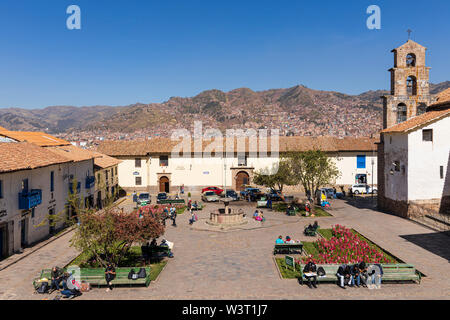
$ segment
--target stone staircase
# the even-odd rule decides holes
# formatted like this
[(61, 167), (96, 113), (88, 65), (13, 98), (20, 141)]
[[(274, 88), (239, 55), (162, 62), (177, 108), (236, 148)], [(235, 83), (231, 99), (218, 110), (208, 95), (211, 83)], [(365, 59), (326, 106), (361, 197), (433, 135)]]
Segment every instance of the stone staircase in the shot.
[(412, 217), (411, 219), (416, 222), (431, 229), (439, 232), (443, 232), (450, 231), (450, 216), (441, 214), (435, 214), (431, 215), (427, 215), (420, 217)]

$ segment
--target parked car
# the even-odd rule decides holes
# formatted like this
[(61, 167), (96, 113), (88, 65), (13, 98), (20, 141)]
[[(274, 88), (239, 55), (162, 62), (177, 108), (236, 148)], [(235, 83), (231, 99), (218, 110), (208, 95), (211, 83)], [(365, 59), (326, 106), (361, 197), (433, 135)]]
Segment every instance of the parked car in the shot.
[(157, 203), (161, 202), (159, 201), (162, 200), (167, 200), (168, 198), (168, 197), (167, 193), (163, 192), (159, 193), (158, 192), (157, 199)]
[(267, 193), (265, 195), (267, 199), (271, 199), (273, 201), (282, 201), (281, 192), (279, 190), (269, 189), (271, 188), (267, 189)]
[(377, 194), (377, 189), (375, 186), (372, 191), (372, 187), (370, 186), (368, 186), (367, 191), (368, 194), (373, 194), (371, 193), (376, 194)]
[(201, 190), (202, 194), (208, 191), (212, 191), (213, 192), (217, 195), (219, 196), (225, 191), (222, 189), (217, 187), (212, 186), (204, 188)]
[(213, 191), (207, 191), (203, 193), (202, 192), (202, 197), (201, 197), (203, 201), (208, 202), (215, 202), (219, 201), (220, 197)]
[(372, 187), (366, 184), (354, 184), (353, 186), (352, 184), (351, 191), (355, 194), (369, 194), (373, 193), (375, 194), (377, 193), (377, 189), (375, 186), (372, 191)]
[(225, 192), (225, 197), (233, 199), (233, 201), (237, 201), (239, 200), (239, 196), (235, 191), (231, 189), (227, 189)]
[(253, 201), (255, 201), (259, 199), (264, 194), (259, 190), (261, 189), (251, 187), (247, 187), (242, 191), (240, 193), (241, 198), (246, 199), (248, 199), (248, 196), (250, 196), (250, 200)]
[(261, 197), (257, 202), (257, 208), (258, 208), (262, 207), (267, 208), (268, 200), (265, 196)]
[(334, 197), (334, 189), (330, 188), (321, 188), (320, 190), (325, 193), (325, 194), (328, 200), (329, 199), (333, 199)]
[(149, 193), (145, 192), (141, 193), (140, 193), (137, 199), (138, 206), (139, 205), (144, 206), (150, 204), (151, 202), (151, 197)]

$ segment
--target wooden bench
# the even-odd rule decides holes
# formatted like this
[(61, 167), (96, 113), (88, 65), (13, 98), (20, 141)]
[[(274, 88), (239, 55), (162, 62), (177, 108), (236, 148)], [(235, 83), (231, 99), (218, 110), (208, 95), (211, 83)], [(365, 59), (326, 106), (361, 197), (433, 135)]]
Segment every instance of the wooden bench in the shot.
[[(418, 282), (420, 285), (421, 279), (421, 274), (417, 271), (413, 265), (407, 264), (381, 264), (383, 271), (382, 279), (381, 277), (382, 282), (391, 281), (411, 281)], [(317, 277), (317, 282), (336, 282), (337, 284), (338, 279), (336, 274), (340, 264), (316, 264), (317, 268), (323, 267), (325, 271), (325, 276)], [(300, 280), (302, 285), (305, 279), (303, 274), (303, 270), (305, 265), (296, 265), (296, 270), (300, 272)], [(368, 267), (371, 264), (367, 264)]]
[(167, 246), (141, 246), (141, 248), (142, 256), (143, 256), (145, 260), (147, 260), (158, 255), (158, 253), (162, 253), (167, 255), (168, 256), (172, 256), (172, 254), (171, 249)]
[(287, 253), (289, 254), (294, 253), (300, 253), (300, 255), (303, 251), (303, 244), (301, 243), (297, 243), (293, 244), (275, 244), (273, 253), (274, 255), (278, 253), (278, 254)]
[[(145, 267), (146, 273), (146, 278), (139, 278), (135, 280), (128, 279), (128, 275), (132, 268), (137, 273), (141, 267), (121, 267), (116, 269), (116, 275), (115, 279), (111, 281), (112, 286), (119, 285), (144, 285), (148, 287), (151, 281), (150, 274), (151, 267)], [(105, 277), (105, 268), (80, 268), (80, 276), (79, 280), (82, 282), (86, 282), (92, 285), (103, 286), (107, 285)], [(41, 271), (40, 278), (34, 279), (33, 284), (35, 288), (39, 285), (38, 279), (47, 278), (50, 286), (51, 284), (51, 269), (44, 269)], [(64, 273), (68, 269), (62, 269)]]
[(167, 199), (163, 200), (157, 200), (157, 204), (185, 204), (185, 200), (183, 199)]

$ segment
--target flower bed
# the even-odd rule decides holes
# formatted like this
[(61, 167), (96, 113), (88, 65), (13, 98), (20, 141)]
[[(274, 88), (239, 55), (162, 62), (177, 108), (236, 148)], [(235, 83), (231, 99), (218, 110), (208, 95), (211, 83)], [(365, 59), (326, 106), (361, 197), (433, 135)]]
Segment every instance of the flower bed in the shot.
[(309, 256), (296, 261), (299, 263), (306, 263), (311, 260), (318, 264), (330, 264), (353, 263), (357, 263), (363, 261), (367, 263), (398, 263), (396, 259), (385, 253), (383, 250), (372, 243), (370, 243), (358, 234), (352, 230), (340, 225), (336, 225), (331, 229), (332, 235), (330, 239), (320, 239), (313, 243), (315, 252), (308, 251)]

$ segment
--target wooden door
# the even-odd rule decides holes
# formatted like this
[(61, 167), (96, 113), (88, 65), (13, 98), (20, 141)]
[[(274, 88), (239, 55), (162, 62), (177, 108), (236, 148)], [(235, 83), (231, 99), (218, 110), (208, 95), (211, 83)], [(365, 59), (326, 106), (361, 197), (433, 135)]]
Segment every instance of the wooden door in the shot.
[(249, 176), (246, 172), (242, 171), (236, 175), (236, 191), (241, 191), (244, 189), (244, 185), (248, 185), (249, 183)]
[(170, 186), (169, 183), (169, 179), (166, 177), (164, 176), (160, 178), (160, 192), (164, 192), (169, 193)]

